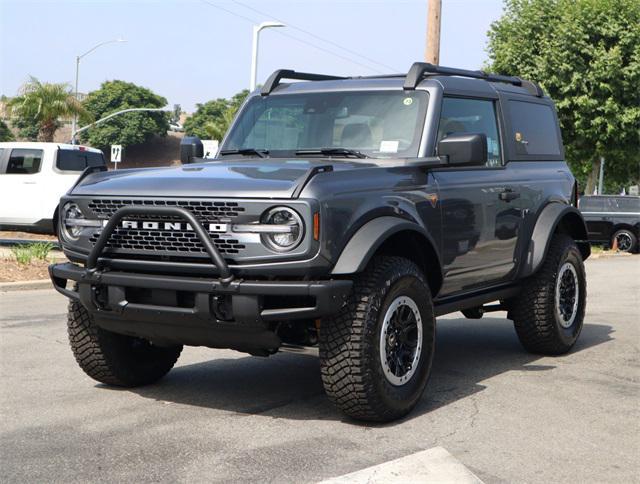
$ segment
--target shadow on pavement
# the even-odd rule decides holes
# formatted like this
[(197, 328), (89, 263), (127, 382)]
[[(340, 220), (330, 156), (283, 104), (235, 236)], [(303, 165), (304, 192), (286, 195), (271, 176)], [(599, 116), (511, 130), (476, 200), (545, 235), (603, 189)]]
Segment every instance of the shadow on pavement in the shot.
[[(132, 391), (146, 398), (245, 414), (258, 414), (269, 412), (270, 417), (302, 419), (345, 419), (324, 396), (319, 371), (318, 357), (281, 353), (267, 358), (249, 356), (232, 359), (220, 359), (177, 367), (158, 384), (126, 391)], [(436, 352), (431, 379), (422, 400), (408, 418), (415, 417), (484, 390), (482, 381), (509, 371), (548, 371), (554, 369), (553, 359), (545, 359), (545, 364), (534, 364), (543, 357), (527, 353), (519, 343), (511, 322), (505, 319), (488, 318), (477, 321), (462, 319), (438, 320)], [(570, 354), (556, 358), (570, 358), (576, 353), (612, 340), (613, 327), (603, 324), (585, 324), (580, 339)]]

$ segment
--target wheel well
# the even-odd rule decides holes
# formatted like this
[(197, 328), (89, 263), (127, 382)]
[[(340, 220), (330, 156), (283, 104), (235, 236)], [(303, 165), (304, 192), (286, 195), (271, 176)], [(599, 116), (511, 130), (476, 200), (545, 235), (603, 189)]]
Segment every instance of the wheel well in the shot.
[(611, 233), (611, 237), (612, 236), (619, 230), (627, 230), (631, 231), (634, 235), (638, 236), (638, 231), (634, 226), (629, 224), (621, 223), (622, 224), (617, 224), (613, 226)]
[(580, 216), (574, 212), (568, 212), (559, 221), (555, 229), (555, 233), (565, 234), (571, 237), (575, 240), (582, 255), (583, 259), (587, 259), (590, 254), (590, 245), (588, 241), (588, 236), (585, 224)]
[(55, 211), (54, 212), (52, 221), (53, 235), (58, 236), (58, 226), (59, 220), (58, 222), (59, 214), (59, 207), (56, 207)]
[(436, 252), (430, 241), (423, 235), (411, 230), (404, 230), (394, 234), (384, 241), (381, 246), (377, 249), (375, 255), (386, 255), (403, 257), (412, 261), (421, 269), (427, 280), (433, 297), (437, 296), (442, 284), (442, 273), (438, 257)]

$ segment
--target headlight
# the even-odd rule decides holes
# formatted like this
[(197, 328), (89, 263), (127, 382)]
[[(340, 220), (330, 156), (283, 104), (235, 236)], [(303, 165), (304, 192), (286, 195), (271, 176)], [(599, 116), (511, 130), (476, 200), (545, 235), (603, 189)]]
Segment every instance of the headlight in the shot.
[(67, 239), (76, 240), (80, 235), (82, 231), (82, 227), (76, 222), (79, 220), (84, 219), (84, 217), (78, 206), (74, 203), (68, 203), (63, 207), (62, 222), (62, 230), (64, 235)]
[(277, 251), (289, 251), (295, 248), (301, 241), (304, 235), (304, 225), (300, 216), (292, 209), (285, 207), (275, 207), (264, 213), (261, 220), (262, 224), (273, 225), (273, 231), (261, 235), (262, 242), (268, 247)]
[(71, 202), (64, 205), (62, 213), (61, 230), (65, 238), (69, 240), (77, 240), (82, 233), (84, 228), (98, 228), (102, 226), (101, 220), (96, 220), (86, 219), (77, 204)]

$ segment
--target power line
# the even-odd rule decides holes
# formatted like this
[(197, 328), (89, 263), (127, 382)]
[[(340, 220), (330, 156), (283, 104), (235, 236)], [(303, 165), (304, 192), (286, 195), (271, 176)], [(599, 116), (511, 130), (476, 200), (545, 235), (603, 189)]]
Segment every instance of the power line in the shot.
[[(382, 74), (383, 72), (377, 69), (362, 63), (343, 55), (322, 47), (290, 34), (275, 29), (274, 32), (311, 47), (349, 62), (360, 66), (377, 73)], [(228, 9), (217, 4), (215, 4), (207, 0), (201, 0), (203, 3), (249, 22), (252, 24), (256, 24), (260, 22)]]
[(292, 23), (279, 19), (265, 12), (259, 10), (238, 0), (230, 0), (234, 3), (259, 14), (270, 17), (279, 22), (287, 25), (287, 26), (303, 33), (323, 42), (327, 43), (358, 57), (389, 70), (392, 72), (398, 71), (394, 68), (362, 54), (347, 48), (331, 40), (322, 37), (314, 33), (292, 24)]

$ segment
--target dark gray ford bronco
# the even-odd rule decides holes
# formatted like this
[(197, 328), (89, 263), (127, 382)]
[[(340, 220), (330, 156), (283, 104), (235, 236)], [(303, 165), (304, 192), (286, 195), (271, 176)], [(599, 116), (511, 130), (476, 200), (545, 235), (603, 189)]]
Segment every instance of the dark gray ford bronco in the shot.
[[(345, 413), (358, 419), (386, 421), (406, 415), (419, 401), (427, 383), (434, 355), (435, 317), (460, 310), (469, 318), (479, 318), (487, 311), (506, 310), (525, 349), (542, 354), (563, 354), (573, 346), (582, 329), (586, 298), (584, 261), (590, 254), (585, 225), (576, 205), (577, 185), (565, 161), (554, 105), (536, 84), (521, 79), (415, 63), (406, 75), (348, 78), (279, 70), (245, 102), (214, 160), (194, 160), (200, 150), (197, 142), (185, 146), (183, 167), (87, 172), (60, 202), (60, 241), (71, 262), (50, 266), (54, 287), (70, 299), (68, 324), (71, 347), (80, 366), (91, 377), (109, 385), (134, 386), (152, 383), (172, 369), (184, 344), (228, 348), (262, 356), (293, 348), (319, 346), (322, 380), (329, 398)], [(282, 83), (284, 79), (308, 82)]]

